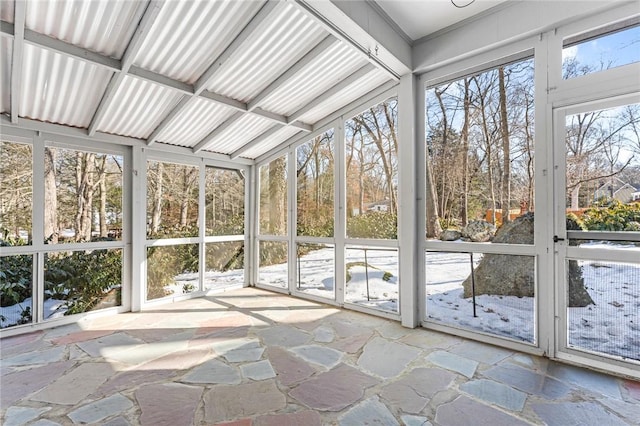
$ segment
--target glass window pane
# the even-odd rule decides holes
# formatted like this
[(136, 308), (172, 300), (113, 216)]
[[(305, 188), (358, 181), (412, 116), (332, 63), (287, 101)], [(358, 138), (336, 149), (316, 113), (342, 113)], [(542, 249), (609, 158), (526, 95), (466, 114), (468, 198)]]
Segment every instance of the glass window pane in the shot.
[[(426, 238), (451, 241), (459, 239), (478, 242), (488, 241), (502, 224), (535, 210), (534, 137), (534, 59), (527, 59), (431, 88), (426, 90), (426, 217)], [(530, 239), (506, 238), (502, 243), (533, 244), (533, 231)]]
[(277, 241), (259, 241), (259, 259), (258, 282), (264, 284), (281, 288), (288, 288), (288, 265), (287, 261), (288, 253), (288, 243)]
[(170, 238), (181, 238), (198, 236), (199, 167), (193, 166), (153, 161), (149, 161), (147, 165), (147, 237), (151, 239)]
[(397, 198), (398, 168), (397, 157), (398, 151), (397, 130), (397, 99), (390, 99), (345, 122), (346, 158), (346, 177), (347, 237), (355, 238), (397, 239)]
[[(640, 141), (637, 124), (640, 120), (640, 104), (630, 104), (624, 106), (603, 110), (592, 111), (566, 116), (566, 220), (568, 230), (634, 232), (640, 231)], [(612, 242), (608, 244), (624, 246), (629, 242)]]
[(33, 255), (17, 255), (15, 256), (0, 256), (0, 328), (5, 328), (23, 324), (27, 324), (32, 322), (33, 308), (32, 302), (33, 290)]
[(232, 242), (208, 243), (205, 246), (206, 253), (205, 264), (205, 279), (204, 286), (205, 290), (225, 288), (244, 284), (244, 241), (234, 241)]
[(302, 292), (331, 299), (335, 299), (335, 279), (334, 275), (335, 267), (335, 249), (333, 245), (323, 244), (315, 244), (299, 243), (297, 246), (296, 271), (296, 289)]
[(296, 148), (297, 170), (297, 234), (303, 236), (328, 237), (333, 236), (334, 218), (334, 131), (331, 130)]
[(44, 278), (45, 284), (44, 318), (49, 319), (121, 305), (122, 269), (122, 249), (100, 249), (94, 250), (46, 253)]
[(562, 52), (563, 66), (563, 78), (568, 79), (633, 63), (640, 62), (640, 50), (637, 45), (640, 41), (640, 25), (619, 31), (607, 34), (581, 42), (567, 44), (567, 40)]
[(0, 141), (0, 240), (12, 245), (20, 245), (31, 244), (32, 237), (33, 185), (32, 145)]
[[(496, 254), (437, 252), (427, 252), (425, 257), (426, 267), (426, 306), (427, 320), (479, 331), (528, 343), (535, 343), (536, 310), (535, 305), (535, 258), (531, 256)], [(474, 275), (471, 274), (473, 264)]]
[(117, 240), (121, 239), (123, 214), (122, 204), (123, 160), (121, 156), (47, 147), (45, 151), (45, 242), (49, 244), (91, 241), (100, 238)]
[(267, 235), (286, 235), (287, 231), (287, 166), (286, 155), (272, 161), (268, 164), (260, 167), (259, 175), (260, 181), (260, 234)]
[(640, 264), (598, 261), (594, 260), (567, 260), (568, 287), (567, 292), (567, 308), (568, 346), (572, 348), (640, 361), (640, 312), (639, 308), (640, 292)]
[(206, 236), (239, 235), (244, 234), (244, 208), (245, 182), (243, 174), (238, 170), (230, 170), (211, 167), (206, 167)]
[(149, 247), (147, 250), (147, 300), (190, 293), (200, 289), (199, 278), (199, 263), (198, 244), (184, 244), (180, 245)]
[(397, 313), (399, 309), (398, 251), (393, 249), (347, 248), (346, 253), (346, 279), (345, 302), (358, 304), (376, 309)]

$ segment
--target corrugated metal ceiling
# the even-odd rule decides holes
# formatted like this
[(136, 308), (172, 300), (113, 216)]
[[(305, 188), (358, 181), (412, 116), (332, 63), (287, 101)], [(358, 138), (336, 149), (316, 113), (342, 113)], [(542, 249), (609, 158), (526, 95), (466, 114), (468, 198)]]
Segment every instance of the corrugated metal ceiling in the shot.
[[(373, 67), (353, 45), (329, 33), (324, 25), (294, 1), (125, 1), (41, 0), (27, 1), (23, 18), (12, 0), (1, 0), (0, 17), (3, 22), (0, 43), (1, 113), (11, 115), (12, 68), (21, 76), (17, 94), (19, 117), (87, 129), (89, 136), (95, 131), (125, 136), (212, 152), (255, 158), (276, 147), (300, 132), (309, 132), (324, 118), (391, 79), (386, 71), (362, 68)], [(14, 42), (14, 32), (20, 30), (22, 18), (26, 29), (23, 37)], [(13, 52), (21, 53), (22, 60), (12, 65)], [(288, 118), (298, 111), (306, 111), (299, 117)], [(359, 69), (358, 80), (351, 75)]]

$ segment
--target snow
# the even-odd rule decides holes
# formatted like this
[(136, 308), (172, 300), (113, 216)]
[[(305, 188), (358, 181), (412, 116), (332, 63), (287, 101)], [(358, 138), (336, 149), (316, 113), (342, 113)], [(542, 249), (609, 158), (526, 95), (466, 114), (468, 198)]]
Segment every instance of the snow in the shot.
[[(581, 308), (567, 308), (568, 345), (574, 348), (633, 359), (640, 360), (640, 264), (580, 260), (578, 264), (582, 267), (585, 287), (596, 304)], [(428, 252), (425, 257), (426, 267), (426, 299), (427, 320), (487, 333), (529, 343), (535, 343), (535, 299), (530, 297), (476, 295), (476, 317), (473, 316), (473, 298), (462, 298), (462, 282), (471, 274), (470, 258), (468, 253)], [(397, 250), (367, 249), (367, 261), (365, 265), (363, 249), (347, 248), (345, 261), (350, 278), (346, 285), (345, 301), (385, 311), (397, 312), (399, 295)], [(304, 254), (299, 260), (300, 292), (335, 299), (334, 266), (335, 249), (329, 246)], [(244, 281), (244, 269), (223, 272), (209, 271), (205, 273), (205, 289), (224, 288), (243, 285)], [(282, 288), (287, 288), (288, 263), (259, 267), (259, 283)], [(6, 317), (3, 327), (18, 320), (23, 308), (32, 304), (30, 297), (20, 304), (1, 308), (0, 313)], [(198, 287), (198, 274), (183, 274), (176, 277), (175, 283), (166, 289), (182, 295), (186, 283)], [(63, 301), (48, 299), (45, 303), (45, 318), (54, 318), (64, 315)], [(587, 243), (580, 246), (591, 249), (607, 249), (613, 246), (603, 243)], [(617, 249), (640, 251), (640, 247), (615, 245)], [(474, 266), (478, 265), (483, 255), (474, 254)], [(367, 298), (367, 273), (369, 294)]]

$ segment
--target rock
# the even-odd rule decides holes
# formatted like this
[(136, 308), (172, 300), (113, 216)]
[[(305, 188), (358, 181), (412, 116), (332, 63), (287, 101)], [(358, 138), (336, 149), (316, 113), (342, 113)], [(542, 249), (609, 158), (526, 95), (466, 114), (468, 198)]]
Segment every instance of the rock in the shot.
[[(535, 297), (535, 259), (531, 256), (523, 256), (504, 254), (485, 254), (479, 265), (475, 269), (474, 274), (476, 295), (482, 294), (524, 297)], [(529, 212), (510, 222), (505, 223), (495, 234), (492, 240), (493, 243), (515, 244), (534, 244), (534, 214)], [(594, 303), (584, 287), (584, 281), (581, 268), (575, 260), (568, 260), (569, 307), (583, 307)], [(470, 275), (463, 283), (464, 293), (464, 298), (472, 296), (472, 280)], [(567, 218), (567, 229), (574, 229), (576, 225)], [(463, 235), (467, 232), (465, 227)]]
[(496, 231), (496, 227), (492, 224), (486, 221), (482, 220), (471, 220), (464, 228), (462, 232), (462, 237), (466, 238), (473, 242), (486, 242), (491, 240)]
[(462, 233), (456, 230), (448, 229), (444, 231), (443, 231), (441, 235), (440, 236), (440, 240), (445, 241), (455, 241), (461, 238), (462, 237)]

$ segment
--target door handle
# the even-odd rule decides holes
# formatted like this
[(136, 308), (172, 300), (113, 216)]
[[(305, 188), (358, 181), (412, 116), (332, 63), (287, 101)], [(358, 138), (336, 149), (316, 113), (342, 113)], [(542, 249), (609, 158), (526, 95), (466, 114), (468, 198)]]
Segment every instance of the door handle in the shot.
[(553, 238), (553, 242), (556, 243), (560, 241), (565, 241), (565, 239), (564, 238), (560, 238), (556, 235), (554, 235)]

